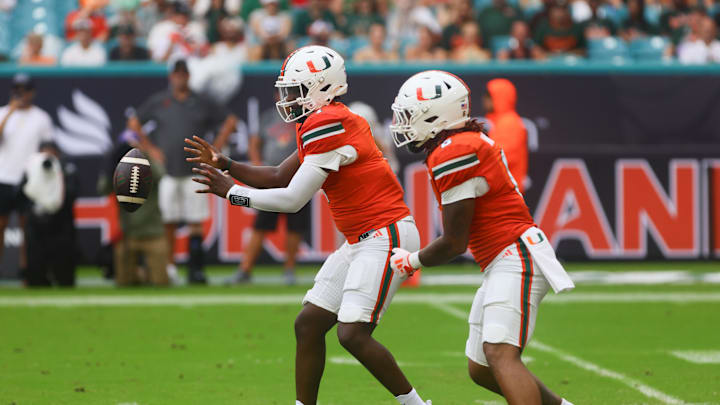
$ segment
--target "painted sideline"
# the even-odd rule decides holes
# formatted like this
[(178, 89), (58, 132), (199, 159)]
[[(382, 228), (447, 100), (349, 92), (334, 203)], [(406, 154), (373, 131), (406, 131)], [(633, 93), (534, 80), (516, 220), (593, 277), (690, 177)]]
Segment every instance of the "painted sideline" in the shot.
[[(622, 374), (605, 368), (540, 342), (536, 339), (532, 339), (529, 345), (531, 348), (545, 352), (585, 370), (591, 372), (600, 376), (615, 380), (637, 391), (650, 398), (656, 399), (664, 404), (673, 405), (681, 405), (688, 404), (684, 401), (665, 393)], [(463, 320), (468, 318), (469, 313), (446, 304), (434, 304), (429, 305), (448, 314)]]
[[(225, 305), (300, 305), (303, 294), (240, 295), (220, 294), (202, 294), (200, 295), (64, 295), (8, 296), (0, 297), (0, 307), (78, 307), (101, 306), (200, 306)], [(654, 293), (645, 292), (605, 293), (575, 293), (571, 292), (558, 295), (551, 294), (542, 301), (551, 304), (590, 303), (674, 303), (720, 302), (720, 292), (676, 292)], [(393, 299), (393, 303), (402, 304), (423, 304), (431, 302), (442, 304), (470, 304), (475, 296), (471, 293), (405, 293), (401, 292)]]

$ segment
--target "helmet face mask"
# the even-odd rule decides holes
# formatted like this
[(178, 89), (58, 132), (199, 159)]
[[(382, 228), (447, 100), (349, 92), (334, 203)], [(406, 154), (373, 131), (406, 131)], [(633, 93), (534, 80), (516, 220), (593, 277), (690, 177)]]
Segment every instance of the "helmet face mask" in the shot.
[(297, 83), (288, 83), (290, 84), (276, 85), (279, 93), (279, 100), (276, 104), (276, 107), (281, 118), (286, 122), (291, 122), (305, 116), (311, 112), (307, 106), (310, 100), (306, 97), (308, 92), (307, 88), (303, 84)]
[(284, 64), (275, 85), (279, 92), (279, 100), (276, 105), (279, 114), (285, 122), (292, 122), (307, 116), (313, 112), (332, 102), (334, 98), (347, 92), (347, 82), (343, 58), (335, 50), (322, 46), (308, 46), (299, 49), (289, 55)]

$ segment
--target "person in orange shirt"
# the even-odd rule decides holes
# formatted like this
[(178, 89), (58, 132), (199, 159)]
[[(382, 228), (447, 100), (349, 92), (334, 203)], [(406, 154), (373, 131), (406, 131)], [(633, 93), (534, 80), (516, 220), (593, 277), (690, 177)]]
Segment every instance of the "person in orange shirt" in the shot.
[(414, 75), (403, 84), (392, 106), (393, 122), (390, 128), (397, 147), (408, 145), (412, 152), (425, 153), (429, 177), (442, 213), (443, 234), (423, 248), (413, 252), (400, 248), (394, 249), (390, 267), (402, 278), (406, 278), (423, 266), (437, 266), (448, 262), (468, 249), (485, 274), (482, 285), (475, 295), (469, 317), (470, 330), (465, 349), (470, 377), (475, 383), (503, 396), (510, 405), (573, 405), (551, 391), (527, 369), (521, 360), (521, 353), (532, 336), (540, 303), (551, 287), (557, 292), (572, 289), (574, 284), (558, 261), (546, 236), (535, 224), (514, 179), (510, 174), (504, 152), (495, 141), (483, 133), (483, 125), (470, 117), (470, 94), (467, 85), (455, 75), (441, 71), (426, 71)]
[[(309, 202), (318, 190), (322, 190), (327, 198), (335, 224), (346, 239), (345, 243), (325, 261), (303, 301), (304, 306), (296, 320), (296, 405), (315, 405), (325, 362), (325, 335), (336, 323), (339, 342), (372, 373), (374, 377), (404, 405), (426, 405), (401, 371), (390, 352), (371, 336), (401, 283), (389, 266), (393, 248), (418, 249), (420, 244), (418, 231), (403, 198), (403, 190), (375, 142), (367, 121), (335, 99), (348, 91), (343, 57), (335, 51), (323, 46), (308, 46), (296, 50), (286, 59), (276, 83), (280, 96), (276, 106), (281, 117), (287, 122), (296, 122), (297, 151), (276, 167), (257, 167), (235, 162), (219, 154), (203, 139), (187, 140), (188, 161), (202, 164), (193, 171), (201, 176), (194, 179), (208, 188), (199, 192), (210, 192), (229, 200), (230, 204), (277, 212), (296, 212)], [(251, 187), (235, 185), (234, 178)], [(225, 169), (230, 175), (217, 171)]]
[(53, 65), (57, 62), (53, 57), (47, 56), (42, 54), (43, 42), (43, 38), (41, 35), (34, 33), (30, 33), (26, 38), (26, 44), (19, 62), (24, 65)]
[(515, 110), (517, 97), (515, 86), (507, 79), (492, 79), (487, 85), (487, 92), (483, 96), (483, 105), (486, 111), (486, 118), (492, 123), (488, 136), (496, 142), (505, 152), (511, 173), (518, 185), (519, 191), (523, 193), (527, 182), (528, 162), (528, 152), (527, 131), (520, 117)]

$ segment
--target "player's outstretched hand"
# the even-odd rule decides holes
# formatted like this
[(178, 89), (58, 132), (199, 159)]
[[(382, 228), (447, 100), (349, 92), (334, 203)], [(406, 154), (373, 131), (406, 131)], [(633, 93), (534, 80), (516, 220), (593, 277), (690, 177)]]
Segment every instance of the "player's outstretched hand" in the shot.
[(197, 190), (198, 193), (211, 193), (217, 195), (222, 198), (226, 198), (228, 192), (235, 183), (232, 178), (225, 172), (221, 172), (215, 168), (205, 163), (201, 163), (199, 168), (193, 168), (192, 172), (203, 177), (193, 177), (191, 180), (204, 185), (208, 188)]
[(413, 267), (410, 263), (409, 259), (411, 254), (410, 252), (404, 249), (400, 248), (393, 248), (392, 250), (393, 254), (390, 260), (392, 270), (396, 273), (399, 277), (404, 278), (412, 276), (414, 272), (418, 270), (418, 268)]
[(215, 147), (203, 139), (194, 135), (192, 140), (187, 138), (183, 141), (189, 146), (184, 147), (184, 151), (193, 156), (185, 158), (187, 162), (198, 164), (204, 163), (218, 169), (227, 169), (229, 165), (229, 159), (216, 150)]

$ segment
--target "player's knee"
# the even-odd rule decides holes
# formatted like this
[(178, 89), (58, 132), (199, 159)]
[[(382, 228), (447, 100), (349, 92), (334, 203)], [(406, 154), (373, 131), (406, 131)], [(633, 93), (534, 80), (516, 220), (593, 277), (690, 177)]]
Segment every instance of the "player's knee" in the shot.
[(355, 324), (345, 324), (341, 323), (338, 324), (337, 333), (338, 339), (341, 345), (347, 350), (351, 352), (361, 347), (368, 337), (367, 333)]
[(322, 334), (316, 329), (315, 324), (309, 315), (303, 312), (301, 312), (297, 317), (294, 324), (295, 335), (297, 340), (307, 339), (311, 339), (317, 337)]
[(519, 348), (516, 347), (509, 344), (499, 343), (489, 343), (485, 342), (483, 345), (483, 350), (488, 363), (490, 367), (495, 368), (502, 367), (502, 365), (517, 360), (519, 361)]

